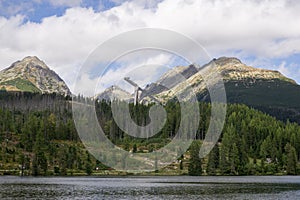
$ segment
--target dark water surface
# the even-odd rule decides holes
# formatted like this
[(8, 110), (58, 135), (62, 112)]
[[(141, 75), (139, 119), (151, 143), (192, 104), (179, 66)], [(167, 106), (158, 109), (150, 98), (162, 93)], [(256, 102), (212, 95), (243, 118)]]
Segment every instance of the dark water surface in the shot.
[(24, 177), (2, 176), (0, 179), (0, 199), (173, 199), (244, 199), (300, 199), (300, 177), (295, 176), (265, 177), (195, 177), (184, 176), (168, 177), (114, 177), (110, 178), (90, 177), (54, 177), (40, 178)]

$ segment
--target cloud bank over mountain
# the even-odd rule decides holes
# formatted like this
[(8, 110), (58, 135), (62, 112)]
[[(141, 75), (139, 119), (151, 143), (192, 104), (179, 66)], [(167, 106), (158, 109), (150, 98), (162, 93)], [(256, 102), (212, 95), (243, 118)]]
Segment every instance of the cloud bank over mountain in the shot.
[[(0, 65), (2, 69), (8, 66), (14, 61), (29, 55), (35, 55), (44, 60), (58, 72), (68, 85), (72, 87), (76, 73), (91, 51), (104, 41), (122, 32), (145, 27), (170, 29), (184, 34), (194, 39), (204, 47), (212, 57), (218, 57), (222, 55), (235, 56), (244, 60), (247, 64), (272, 69), (277, 69), (300, 82), (300, 74), (298, 70), (300, 61), (300, 16), (299, 12), (300, 8), (298, 1), (286, 0), (263, 1), (235, 0), (223, 1), (219, 0), (209, 1), (177, 0), (151, 1), (132, 1), (122, 2), (112, 1), (107, 1), (107, 7), (99, 1), (96, 8), (94, 3), (90, 5), (84, 1), (64, 1), (59, 4), (48, 3), (56, 7), (63, 7), (64, 11), (60, 14), (42, 17), (38, 20), (31, 20), (27, 12), (12, 12), (0, 17)], [(43, 11), (39, 6), (42, 0), (33, 3), (32, 12), (38, 13)], [(9, 8), (7, 2), (2, 0), (0, 4), (5, 5)], [(14, 9), (26, 9), (24, 7)]]

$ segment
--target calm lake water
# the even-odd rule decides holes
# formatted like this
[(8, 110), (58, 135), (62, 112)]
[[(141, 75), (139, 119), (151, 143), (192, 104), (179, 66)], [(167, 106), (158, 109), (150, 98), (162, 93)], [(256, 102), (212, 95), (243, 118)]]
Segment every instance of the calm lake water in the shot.
[(271, 177), (192, 177), (187, 176), (167, 177), (117, 177), (111, 178), (89, 177), (61, 177), (41, 178), (4, 176), (0, 178), (0, 199), (173, 199), (244, 199), (300, 199), (300, 177), (293, 176)]

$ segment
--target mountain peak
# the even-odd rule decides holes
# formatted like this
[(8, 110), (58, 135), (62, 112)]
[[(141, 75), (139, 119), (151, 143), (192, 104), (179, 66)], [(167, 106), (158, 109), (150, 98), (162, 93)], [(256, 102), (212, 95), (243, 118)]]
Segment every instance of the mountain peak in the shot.
[(28, 56), (19, 61), (15, 62), (9, 67), (5, 69), (0, 72), (0, 88), (9, 91), (33, 92), (44, 93), (55, 93), (63, 95), (69, 95), (71, 94), (69, 89), (63, 80), (42, 61), (38, 57), (34, 56)]
[(238, 80), (257, 79), (261, 79), (271, 81), (275, 79), (278, 79), (283, 80), (289, 82), (293, 84), (297, 83), (293, 80), (286, 77), (279, 72), (275, 70), (264, 69), (252, 67), (245, 64), (241, 62), (242, 61), (237, 58), (233, 57), (221, 57), (217, 59), (214, 59), (210, 62), (214, 62), (217, 66), (218, 71), (222, 74), (223, 78), (226, 81), (231, 80)]
[(26, 57), (21, 60), (25, 62), (32, 61), (42, 61), (36, 56), (26, 56)]
[(20, 61), (19, 61), (15, 63), (22, 64), (24, 65), (22, 66), (29, 66), (29, 65), (33, 67), (39, 67), (49, 70), (49, 67), (41, 60), (36, 56), (28, 56), (24, 58)]
[(216, 59), (215, 57), (213, 60), (217, 65), (233, 64), (242, 64), (242, 63), (238, 58), (232, 57), (221, 57)]
[(116, 85), (111, 85), (111, 86), (105, 89), (104, 92), (110, 92), (117, 91), (121, 91), (127, 93), (127, 91), (123, 90), (123, 89)]

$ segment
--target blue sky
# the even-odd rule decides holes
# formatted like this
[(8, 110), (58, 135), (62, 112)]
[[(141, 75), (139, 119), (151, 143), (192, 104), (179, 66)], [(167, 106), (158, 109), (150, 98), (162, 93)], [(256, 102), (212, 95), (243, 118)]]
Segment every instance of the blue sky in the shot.
[[(256, 67), (278, 70), (285, 75), (294, 79), (300, 84), (300, 2), (295, 0), (275, 0), (271, 1), (231, 0), (226, 1), (218, 0), (207, 1), (203, 0), (130, 0), (126, 1), (116, 0), (103, 0), (99, 1), (85, 0), (0, 0), (0, 69), (5, 68), (15, 61), (29, 55), (35, 55), (42, 59), (66, 81), (72, 89), (77, 72), (91, 52), (104, 41), (123, 32), (145, 27), (169, 29), (183, 34), (195, 40), (205, 48), (211, 57), (228, 56), (237, 57), (247, 64)], [(162, 62), (172, 62), (160, 56)]]
[(107, 10), (119, 4), (109, 0), (94, 1), (96, 0), (83, 0), (85, 1), (76, 0), (72, 1), (66, 0), (61, 1), (57, 0), (50, 1), (46, 0), (0, 0), (0, 10), (1, 15), (7, 18), (16, 15), (22, 15), (26, 16), (24, 22), (28, 21), (40, 23), (43, 18), (55, 15), (58, 16), (62, 16), (65, 12), (66, 9), (73, 7), (79, 6), (81, 7), (92, 8), (96, 11), (100, 11)]

